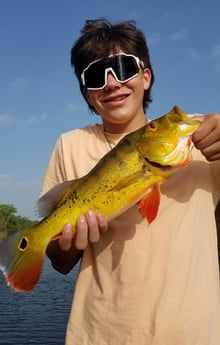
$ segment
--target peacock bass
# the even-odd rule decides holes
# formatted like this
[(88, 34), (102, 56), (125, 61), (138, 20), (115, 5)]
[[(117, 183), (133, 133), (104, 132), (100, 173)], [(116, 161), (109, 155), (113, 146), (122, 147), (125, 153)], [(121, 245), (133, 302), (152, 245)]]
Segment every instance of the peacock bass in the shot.
[(79, 179), (65, 182), (55, 187), (39, 200), (39, 207), (40, 213), (44, 218), (37, 224), (7, 236), (0, 244), (0, 268), (5, 275), (8, 285), (18, 291), (29, 292), (37, 283), (41, 273), (45, 254), (48, 243), (59, 235), (65, 223), (70, 222), (75, 226), (77, 217), (90, 209), (98, 213), (103, 213), (109, 220), (115, 218), (136, 203), (143, 217), (144, 215), (150, 224), (156, 217), (160, 200), (159, 185), (175, 172), (179, 167), (183, 167), (191, 161), (191, 135), (199, 127), (200, 122), (189, 117), (176, 105), (169, 113), (148, 123), (143, 127), (125, 136), (110, 152), (106, 154), (88, 174)]

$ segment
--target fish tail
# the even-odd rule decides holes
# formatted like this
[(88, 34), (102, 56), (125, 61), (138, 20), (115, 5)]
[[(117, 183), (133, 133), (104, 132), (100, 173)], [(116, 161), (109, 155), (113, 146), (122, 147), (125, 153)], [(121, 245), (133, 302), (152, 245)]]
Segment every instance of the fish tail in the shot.
[(15, 290), (21, 292), (27, 292), (33, 289), (37, 283), (39, 279), (42, 269), (44, 260), (44, 256), (46, 249), (46, 243), (43, 247), (41, 243), (39, 247), (34, 240), (26, 235), (22, 233), (16, 233), (9, 236), (3, 240), (0, 244), (0, 268), (5, 276), (8, 285)]

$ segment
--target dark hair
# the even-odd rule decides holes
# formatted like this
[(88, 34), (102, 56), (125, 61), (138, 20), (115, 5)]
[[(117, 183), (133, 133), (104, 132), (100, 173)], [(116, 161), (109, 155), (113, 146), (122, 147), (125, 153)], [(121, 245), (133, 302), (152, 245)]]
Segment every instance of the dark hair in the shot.
[(71, 50), (71, 64), (75, 71), (76, 76), (79, 82), (81, 92), (91, 110), (97, 112), (87, 101), (83, 91), (84, 88), (81, 82), (81, 72), (87, 67), (89, 63), (97, 59), (101, 59), (106, 57), (111, 53), (117, 53), (120, 49), (125, 53), (134, 55), (140, 58), (144, 62), (144, 66), (150, 69), (152, 77), (150, 86), (148, 90), (145, 90), (143, 100), (143, 109), (145, 110), (150, 102), (152, 101), (151, 96), (151, 90), (154, 80), (153, 70), (151, 66), (149, 52), (144, 34), (141, 30), (137, 29), (134, 21), (123, 21), (113, 24), (108, 20), (104, 18), (93, 20), (87, 20), (81, 31), (81, 35), (77, 41), (74, 44)]

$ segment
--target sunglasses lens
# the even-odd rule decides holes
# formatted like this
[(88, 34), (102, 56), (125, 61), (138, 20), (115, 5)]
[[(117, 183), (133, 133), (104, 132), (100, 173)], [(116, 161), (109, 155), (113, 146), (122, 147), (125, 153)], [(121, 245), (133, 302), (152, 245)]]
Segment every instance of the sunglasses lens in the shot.
[(136, 76), (139, 70), (139, 66), (135, 57), (127, 55), (119, 54), (121, 55), (116, 55), (105, 59), (99, 60), (93, 63), (83, 71), (85, 85), (84, 86), (89, 89), (99, 89), (103, 88), (106, 84), (105, 75), (106, 75), (105, 71), (112, 69), (119, 82), (124, 82)]
[(119, 55), (118, 55), (116, 60), (115, 58), (115, 69), (113, 66), (113, 69), (119, 81), (124, 82), (129, 79), (131, 78), (138, 73), (139, 67), (137, 63), (137, 62), (133, 56)]
[(91, 88), (104, 87), (105, 83), (105, 62), (104, 60), (100, 60), (90, 65), (88, 69), (84, 71), (84, 75), (85, 85), (86, 88)]

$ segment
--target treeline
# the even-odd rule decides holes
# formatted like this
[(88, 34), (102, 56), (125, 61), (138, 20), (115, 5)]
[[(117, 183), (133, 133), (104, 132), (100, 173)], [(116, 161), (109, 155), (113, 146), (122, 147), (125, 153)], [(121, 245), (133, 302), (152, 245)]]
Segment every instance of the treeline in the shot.
[(0, 241), (4, 238), (9, 234), (11, 234), (15, 232), (20, 229), (22, 229), (28, 226), (32, 225), (37, 222), (32, 220), (31, 220), (25, 217), (23, 217), (17, 214), (17, 208), (10, 204), (0, 204)]

